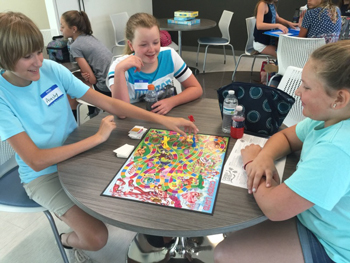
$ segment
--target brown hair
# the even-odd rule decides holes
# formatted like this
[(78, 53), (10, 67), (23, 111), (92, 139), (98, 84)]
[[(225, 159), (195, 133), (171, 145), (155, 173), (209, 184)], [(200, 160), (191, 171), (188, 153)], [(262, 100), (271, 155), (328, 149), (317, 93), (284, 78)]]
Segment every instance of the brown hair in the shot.
[(276, 5), (274, 4), (279, 0), (259, 0), (255, 7), (254, 11), (254, 15), (255, 17), (257, 16), (257, 12), (259, 4), (262, 2), (266, 3), (267, 4), (273, 4), (275, 5), (275, 9), (277, 9)]
[(43, 36), (38, 28), (31, 19), (21, 13), (15, 12), (6, 12), (0, 13), (0, 68), (7, 70), (13, 71), (15, 67), (20, 58), (37, 51), (43, 50), (44, 46)]
[[(157, 26), (159, 30), (159, 25), (157, 20), (154, 16), (147, 13), (137, 13), (133, 15), (132, 15), (127, 22), (125, 32), (125, 38), (131, 42), (134, 38), (135, 31), (137, 27), (150, 28)], [(128, 44), (126, 43), (124, 51), (125, 54), (129, 54), (133, 53)]]
[[(333, 90), (339, 90), (343, 88), (350, 88), (350, 40), (342, 40), (337, 42), (324, 45), (319, 48), (312, 53), (310, 58), (316, 61), (318, 63), (314, 63), (316, 69), (316, 73), (325, 83), (325, 87), (328, 88), (328, 91)], [(331, 92), (326, 92), (329, 94)]]
[(87, 15), (84, 11), (80, 11), (72, 10), (70, 11), (66, 11), (66, 12), (62, 14), (62, 17), (70, 28), (74, 26), (76, 26), (78, 31), (83, 33), (87, 35), (92, 35), (93, 33), (90, 21)]

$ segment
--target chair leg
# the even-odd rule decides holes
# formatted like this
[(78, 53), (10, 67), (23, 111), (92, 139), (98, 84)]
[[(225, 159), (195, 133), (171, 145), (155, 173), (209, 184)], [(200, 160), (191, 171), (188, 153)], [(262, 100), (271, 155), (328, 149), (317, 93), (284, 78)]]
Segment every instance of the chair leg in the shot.
[(196, 66), (198, 66), (198, 58), (199, 54), (200, 44), (198, 43), (197, 53)]
[(224, 64), (226, 64), (226, 50), (224, 45), (223, 44), (224, 58)]
[(230, 43), (229, 46), (231, 46), (233, 56), (235, 64), (236, 66), (237, 62), (236, 61), (235, 52), (233, 47)]
[(251, 68), (251, 75), (252, 77), (253, 68), (255, 63), (256, 57), (255, 55), (253, 61)]
[(232, 81), (234, 81), (235, 74), (236, 72), (241, 59), (245, 54), (241, 54), (243, 55), (240, 55), (237, 63), (236, 64), (235, 69), (232, 75)]
[(56, 242), (61, 254), (62, 258), (64, 262), (65, 263), (69, 263), (67, 256), (61, 242), (59, 234), (55, 223), (54, 219), (51, 214), (48, 210), (44, 211), (44, 212), (47, 218), (48, 219), (52, 229), (53, 233), (55, 237)]
[(209, 45), (207, 45), (205, 51), (204, 61), (203, 68), (203, 73), (205, 73), (205, 68), (206, 62), (207, 52)]

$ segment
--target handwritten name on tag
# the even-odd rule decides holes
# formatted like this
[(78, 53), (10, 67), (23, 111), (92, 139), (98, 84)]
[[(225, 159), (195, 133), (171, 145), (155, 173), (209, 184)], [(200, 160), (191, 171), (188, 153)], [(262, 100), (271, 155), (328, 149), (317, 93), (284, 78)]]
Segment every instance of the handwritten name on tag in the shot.
[(55, 84), (40, 95), (42, 99), (46, 104), (48, 106), (50, 106), (60, 98), (64, 95), (63, 94), (61, 90), (60, 90), (56, 84)]

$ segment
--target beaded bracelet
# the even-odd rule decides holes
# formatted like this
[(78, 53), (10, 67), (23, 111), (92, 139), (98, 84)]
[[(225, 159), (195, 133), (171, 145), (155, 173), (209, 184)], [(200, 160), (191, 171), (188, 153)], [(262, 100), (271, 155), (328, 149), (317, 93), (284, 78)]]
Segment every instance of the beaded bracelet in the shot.
[(244, 164), (243, 169), (246, 170), (246, 166), (250, 163), (254, 161), (252, 160), (248, 161), (248, 162)]

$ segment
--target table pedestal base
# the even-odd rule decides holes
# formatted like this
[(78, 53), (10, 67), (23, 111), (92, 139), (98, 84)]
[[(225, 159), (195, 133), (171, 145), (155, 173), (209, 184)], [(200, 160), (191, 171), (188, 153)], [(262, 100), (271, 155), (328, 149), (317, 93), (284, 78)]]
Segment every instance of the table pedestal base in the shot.
[(213, 251), (218, 242), (216, 243), (211, 242), (208, 237), (197, 237), (189, 238), (179, 237), (171, 248), (158, 248), (151, 250), (153, 251), (148, 250), (150, 246), (147, 242), (142, 236), (141, 234), (137, 234), (130, 245), (126, 261), (128, 263), (191, 263), (214, 262), (214, 255)]

